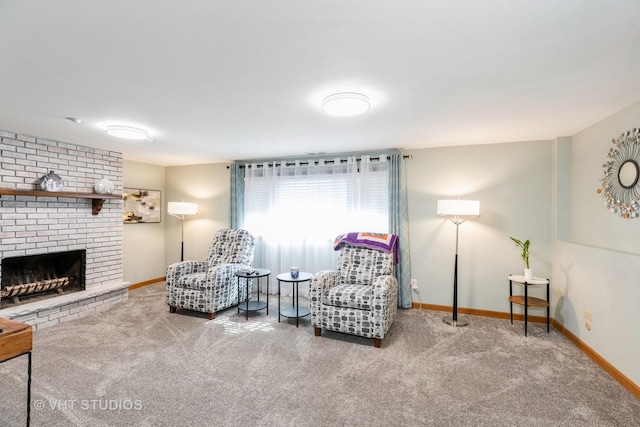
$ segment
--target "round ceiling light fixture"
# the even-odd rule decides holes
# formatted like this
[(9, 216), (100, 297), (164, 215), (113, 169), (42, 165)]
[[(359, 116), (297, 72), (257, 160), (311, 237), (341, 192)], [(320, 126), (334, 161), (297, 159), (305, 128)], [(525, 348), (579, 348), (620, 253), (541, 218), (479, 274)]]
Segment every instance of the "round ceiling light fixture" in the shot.
[(330, 95), (324, 98), (322, 102), (322, 110), (326, 113), (333, 116), (347, 117), (359, 115), (368, 112), (371, 106), (368, 97), (359, 93), (347, 92), (343, 92)]
[(109, 135), (120, 138), (135, 140), (149, 140), (149, 136), (146, 130), (128, 126), (114, 125), (110, 125), (105, 127), (105, 132)]

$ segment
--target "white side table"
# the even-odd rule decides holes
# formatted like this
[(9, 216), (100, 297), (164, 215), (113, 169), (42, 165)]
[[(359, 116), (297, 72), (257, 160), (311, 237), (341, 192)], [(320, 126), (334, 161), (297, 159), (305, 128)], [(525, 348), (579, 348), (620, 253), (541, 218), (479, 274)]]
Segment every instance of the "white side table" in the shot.
[[(527, 336), (528, 310), (529, 307), (538, 308), (546, 308), (547, 332), (550, 330), (550, 317), (549, 280), (541, 278), (533, 277), (531, 280), (527, 281), (523, 275), (509, 275), (509, 290), (510, 294), (509, 298), (510, 304), (510, 316), (511, 324), (513, 324), (513, 303), (520, 305), (524, 307), (524, 322), (525, 336)], [(528, 286), (546, 285), (546, 300), (528, 296)], [(513, 295), (513, 282), (522, 284), (524, 288), (524, 295)]]

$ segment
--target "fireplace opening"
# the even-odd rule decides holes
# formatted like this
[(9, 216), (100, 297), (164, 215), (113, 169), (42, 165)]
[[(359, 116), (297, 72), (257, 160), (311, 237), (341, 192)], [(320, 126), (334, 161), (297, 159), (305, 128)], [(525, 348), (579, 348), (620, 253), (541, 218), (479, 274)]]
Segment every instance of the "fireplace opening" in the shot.
[(49, 298), (61, 294), (65, 294), (85, 290), (86, 249), (72, 251), (6, 258), (2, 259), (1, 266), (0, 308), (5, 308), (23, 303)]

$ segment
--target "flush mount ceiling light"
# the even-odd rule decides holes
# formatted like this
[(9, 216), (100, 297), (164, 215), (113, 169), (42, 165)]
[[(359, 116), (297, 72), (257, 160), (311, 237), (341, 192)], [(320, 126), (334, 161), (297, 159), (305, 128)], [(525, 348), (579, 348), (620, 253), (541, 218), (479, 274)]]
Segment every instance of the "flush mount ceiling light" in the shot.
[(329, 115), (345, 117), (360, 115), (368, 111), (370, 108), (369, 98), (363, 94), (348, 92), (344, 92), (342, 93), (338, 93), (327, 96), (322, 102), (322, 110)]
[(149, 140), (149, 136), (146, 130), (133, 127), (116, 125), (110, 125), (105, 127), (105, 132), (109, 135), (121, 138), (135, 140)]

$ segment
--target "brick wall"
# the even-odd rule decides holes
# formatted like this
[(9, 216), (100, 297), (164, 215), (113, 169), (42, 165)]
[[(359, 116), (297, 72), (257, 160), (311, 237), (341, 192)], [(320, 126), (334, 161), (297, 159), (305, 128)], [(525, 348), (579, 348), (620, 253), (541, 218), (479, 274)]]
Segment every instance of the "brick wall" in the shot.
[[(86, 249), (86, 286), (119, 282), (123, 281), (123, 247), (122, 200), (107, 198), (99, 215), (92, 215), (91, 199), (17, 196), (0, 196), (0, 258), (38, 254), (71, 250)], [(119, 153), (8, 132), (0, 130), (0, 187), (12, 189), (38, 189), (39, 178), (52, 170), (64, 180), (64, 191), (83, 192), (93, 192), (94, 182), (105, 177), (115, 183), (115, 193), (122, 194), (122, 155)]]

